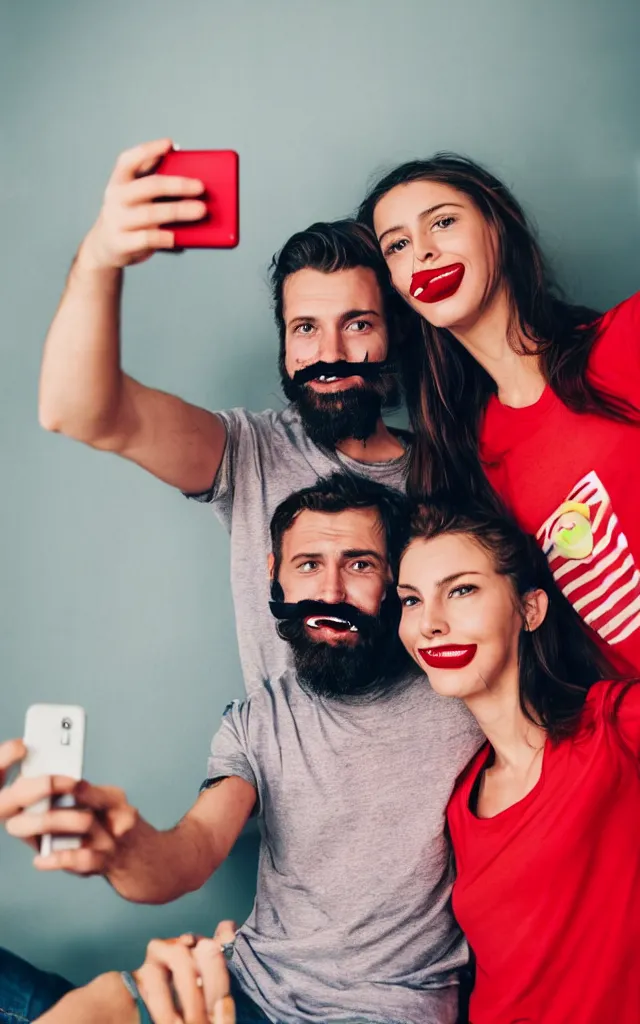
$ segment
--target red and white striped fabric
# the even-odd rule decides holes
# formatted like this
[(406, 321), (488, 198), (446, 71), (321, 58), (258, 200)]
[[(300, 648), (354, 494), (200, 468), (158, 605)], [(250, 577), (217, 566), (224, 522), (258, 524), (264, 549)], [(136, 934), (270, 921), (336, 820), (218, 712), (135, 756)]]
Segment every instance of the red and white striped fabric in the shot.
[[(612, 508), (609, 495), (595, 471), (591, 471), (580, 479), (565, 500), (544, 523), (536, 536), (546, 554), (557, 584), (579, 614), (608, 643), (614, 645), (623, 642), (640, 627), (640, 573), (637, 568), (626, 537)], [(571, 550), (571, 542), (563, 539), (579, 530), (582, 543), (575, 552)], [(584, 555), (585, 547), (590, 550)]]

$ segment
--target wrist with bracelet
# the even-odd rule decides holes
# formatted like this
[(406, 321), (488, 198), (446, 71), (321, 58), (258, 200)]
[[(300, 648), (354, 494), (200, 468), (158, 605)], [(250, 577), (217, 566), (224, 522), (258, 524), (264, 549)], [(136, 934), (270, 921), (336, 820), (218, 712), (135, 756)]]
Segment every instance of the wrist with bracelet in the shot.
[(139, 1015), (139, 1024), (153, 1024), (151, 1016), (141, 995), (137, 984), (133, 976), (129, 972), (123, 971), (120, 974), (121, 979), (135, 1002)]

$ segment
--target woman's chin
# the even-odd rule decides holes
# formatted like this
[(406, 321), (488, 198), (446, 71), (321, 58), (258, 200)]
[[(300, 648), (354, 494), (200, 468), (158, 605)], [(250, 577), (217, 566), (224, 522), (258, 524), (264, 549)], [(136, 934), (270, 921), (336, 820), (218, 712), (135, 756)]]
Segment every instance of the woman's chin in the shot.
[(430, 668), (416, 658), (416, 660), (427, 677), (429, 684), (434, 691), (444, 697), (463, 699), (472, 695), (477, 686), (477, 677), (470, 678), (467, 667), (456, 669), (444, 669)]
[(465, 307), (458, 299), (458, 294), (434, 303), (422, 303), (416, 299), (412, 298), (408, 301), (412, 308), (425, 320), (435, 328), (453, 330), (455, 326), (466, 319), (465, 314), (468, 312)]

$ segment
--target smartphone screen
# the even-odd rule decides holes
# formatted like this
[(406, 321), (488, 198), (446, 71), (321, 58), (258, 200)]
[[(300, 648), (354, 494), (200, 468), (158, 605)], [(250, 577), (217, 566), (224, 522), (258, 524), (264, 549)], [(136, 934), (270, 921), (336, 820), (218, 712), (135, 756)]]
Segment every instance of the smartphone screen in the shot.
[(196, 223), (183, 224), (179, 223), (164, 225), (174, 231), (176, 248), (234, 248), (239, 242), (239, 155), (233, 150), (171, 150), (161, 161), (154, 173), (193, 178), (201, 180), (205, 186), (205, 194), (201, 198), (207, 205), (207, 215)]

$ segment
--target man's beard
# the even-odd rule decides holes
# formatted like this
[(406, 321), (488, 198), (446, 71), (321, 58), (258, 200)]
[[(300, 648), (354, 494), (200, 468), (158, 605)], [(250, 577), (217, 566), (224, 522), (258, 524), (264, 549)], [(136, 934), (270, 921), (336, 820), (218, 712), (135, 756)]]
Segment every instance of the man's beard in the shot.
[[(307, 382), (299, 382), (300, 371), (290, 377), (284, 364), (284, 357), (281, 353), (280, 371), (283, 390), (288, 400), (297, 408), (306, 431), (313, 442), (319, 446), (333, 450), (339, 442), (351, 438), (364, 442), (375, 433), (383, 408), (394, 408), (400, 404), (400, 390), (397, 373), (393, 365), (387, 362), (379, 363), (352, 364), (353, 368), (342, 360), (335, 364), (318, 363), (304, 370)], [(358, 369), (364, 372), (363, 383), (338, 392), (321, 393), (313, 389), (309, 381), (313, 378), (309, 373), (344, 376), (350, 375), (359, 376)]]
[[(270, 606), (273, 614), (278, 620), (277, 630), (281, 638), (287, 641), (292, 649), (297, 677), (302, 687), (318, 696), (335, 699), (372, 698), (381, 696), (394, 687), (407, 663), (406, 653), (399, 640), (398, 627), (400, 612), (396, 591), (389, 588), (378, 616), (371, 616), (345, 603), (335, 605), (314, 601), (303, 601), (295, 604), (273, 601)], [(353, 635), (350, 624), (357, 624), (357, 639), (353, 642), (337, 640), (333, 643), (313, 639), (312, 628), (305, 625), (305, 620), (314, 617), (320, 619), (337, 616), (346, 621), (345, 634)]]

